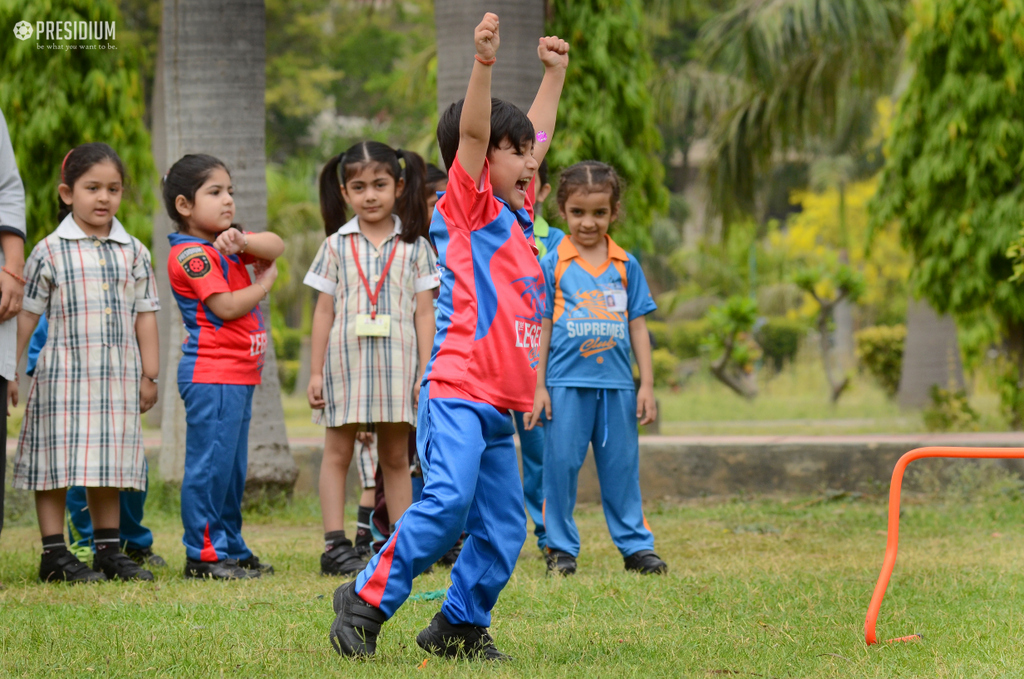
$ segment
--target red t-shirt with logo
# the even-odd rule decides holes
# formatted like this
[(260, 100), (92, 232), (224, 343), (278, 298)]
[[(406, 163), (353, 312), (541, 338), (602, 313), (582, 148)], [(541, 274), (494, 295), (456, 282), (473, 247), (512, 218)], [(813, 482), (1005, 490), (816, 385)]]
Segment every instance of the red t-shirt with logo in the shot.
[(167, 268), (172, 291), (181, 312), (186, 331), (186, 338), (182, 346), (183, 355), (178, 366), (178, 383), (195, 383), (256, 385), (260, 383), (267, 345), (267, 331), (259, 305), (240, 319), (222, 320), (204, 303), (211, 295), (243, 289), (253, 284), (246, 265), (255, 262), (254, 258), (245, 254), (225, 256), (205, 240), (176, 232), (169, 235), (171, 247)]

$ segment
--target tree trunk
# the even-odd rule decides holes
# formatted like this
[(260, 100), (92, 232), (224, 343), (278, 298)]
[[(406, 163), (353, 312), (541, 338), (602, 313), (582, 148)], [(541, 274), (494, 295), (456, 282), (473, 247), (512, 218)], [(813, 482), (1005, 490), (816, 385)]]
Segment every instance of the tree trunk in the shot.
[(908, 304), (907, 329), (898, 394), (898, 401), (901, 406), (917, 408), (929, 405), (932, 384), (944, 389), (952, 385), (959, 390), (964, 388), (963, 368), (957, 338), (956, 325), (950, 316), (939, 316), (926, 301), (910, 299)]
[(492, 96), (509, 101), (525, 111), (529, 109), (543, 76), (543, 68), (537, 57), (538, 38), (544, 36), (545, 0), (438, 0), (435, 4), (435, 18), (438, 58), (438, 108), (442, 113), (449, 105), (465, 96), (474, 59), (473, 31), (487, 11), (499, 15), (501, 40), (492, 79)]
[[(254, 232), (266, 229), (265, 123), (265, 9), (263, 0), (164, 0), (154, 100), (153, 151), (161, 174), (186, 153), (207, 153), (223, 160), (231, 171), (237, 208), (236, 221)], [(269, 341), (261, 384), (255, 391), (249, 440), (247, 493), (291, 491), (298, 473), (288, 447), (273, 341)], [(161, 474), (168, 480), (180, 481), (184, 463), (184, 410), (177, 388), (176, 374), (183, 331), (181, 317), (167, 284), (166, 263), (171, 222), (163, 209), (157, 212), (154, 227), (154, 262), (159, 276), (163, 306), (161, 346), (165, 348), (162, 425)], [(260, 306), (269, 330), (270, 308), (264, 299)]]

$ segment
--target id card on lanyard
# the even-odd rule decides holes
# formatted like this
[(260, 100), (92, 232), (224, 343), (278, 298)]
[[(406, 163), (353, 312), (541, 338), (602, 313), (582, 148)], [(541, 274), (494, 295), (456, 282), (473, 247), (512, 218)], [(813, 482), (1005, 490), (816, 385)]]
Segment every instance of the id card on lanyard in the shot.
[(369, 298), (371, 310), (369, 314), (356, 314), (356, 336), (389, 337), (391, 332), (391, 320), (389, 314), (377, 314), (378, 298), (395, 256), (398, 248), (397, 241), (393, 244), (391, 253), (381, 273), (375, 289), (371, 289), (369, 282), (362, 268), (358, 252), (357, 241), (359, 236), (353, 233), (350, 243), (358, 274)]

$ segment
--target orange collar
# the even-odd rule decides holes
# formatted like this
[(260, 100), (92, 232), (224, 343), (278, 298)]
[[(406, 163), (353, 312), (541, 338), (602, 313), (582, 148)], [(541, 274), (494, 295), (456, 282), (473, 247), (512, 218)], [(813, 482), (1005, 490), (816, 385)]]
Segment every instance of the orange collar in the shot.
[[(568, 261), (578, 257), (583, 261), (577, 249), (568, 236), (562, 240), (557, 249), (559, 261)], [(628, 256), (626, 252), (606, 234), (605, 237), (607, 241), (608, 251), (608, 259), (603, 266), (606, 266), (610, 260), (619, 260), (624, 262), (628, 261)]]

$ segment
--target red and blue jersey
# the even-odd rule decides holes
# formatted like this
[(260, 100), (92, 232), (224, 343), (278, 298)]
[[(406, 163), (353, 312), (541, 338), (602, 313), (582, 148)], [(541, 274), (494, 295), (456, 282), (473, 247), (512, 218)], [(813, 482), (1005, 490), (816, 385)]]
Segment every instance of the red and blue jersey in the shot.
[(532, 410), (539, 353), (541, 323), (545, 304), (545, 289), (533, 239), (532, 209), (534, 200), (533, 181), (528, 189), (525, 208), (513, 212), (504, 201), (495, 197), (489, 179), (489, 166), (486, 160), (480, 180), (476, 185), (456, 157), (450, 172), (447, 189), (436, 205), (430, 228), (430, 238), (437, 251), (441, 283), (437, 306), (437, 333), (424, 379), (431, 382), (429, 398), (458, 398), (523, 412)]
[(570, 238), (566, 237), (555, 250), (543, 258), (541, 265), (546, 282), (546, 294), (551, 303), (544, 316), (552, 320), (552, 330), (546, 374), (546, 386), (633, 389), (634, 385), (631, 363), (631, 340), (628, 326), (630, 321), (650, 313), (657, 309), (638, 261), (607, 236), (608, 258), (600, 267), (594, 268), (580, 256)]
[(245, 254), (224, 256), (206, 240), (184, 234), (174, 233), (169, 235), (171, 246), (167, 269), (172, 291), (181, 312), (187, 335), (182, 347), (183, 354), (178, 367), (178, 383), (195, 383), (253, 385), (259, 384), (267, 346), (267, 332), (259, 306), (241, 318), (226, 321), (219, 318), (205, 303), (211, 295), (243, 289), (253, 284), (245, 265), (255, 262), (254, 258)]

